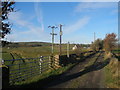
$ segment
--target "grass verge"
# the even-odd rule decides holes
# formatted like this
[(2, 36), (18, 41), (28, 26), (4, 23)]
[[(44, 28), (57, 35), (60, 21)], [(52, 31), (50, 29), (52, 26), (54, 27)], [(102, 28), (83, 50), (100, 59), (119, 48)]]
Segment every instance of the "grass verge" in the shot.
[(119, 75), (120, 71), (117, 69), (120, 68), (120, 64), (119, 66), (120, 62), (118, 61), (119, 60), (113, 57), (111, 58), (109, 59), (111, 59), (110, 63), (106, 66), (104, 70), (105, 78), (105, 83), (107, 88), (120, 88), (120, 76)]
[(100, 54), (100, 52), (98, 53), (92, 58), (90, 60), (88, 63), (88, 64), (85, 65), (85, 67), (90, 67), (88, 66), (94, 65), (92, 64), (96, 61)]

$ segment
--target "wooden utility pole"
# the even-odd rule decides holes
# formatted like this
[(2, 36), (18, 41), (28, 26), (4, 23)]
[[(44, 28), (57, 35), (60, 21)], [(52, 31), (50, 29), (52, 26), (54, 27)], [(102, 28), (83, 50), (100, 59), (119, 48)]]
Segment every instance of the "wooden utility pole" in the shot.
[(70, 48), (69, 44), (70, 44), (68, 41), (67, 46), (67, 56), (69, 59), (69, 48), (70, 50), (69, 46)]
[(61, 46), (62, 42), (62, 33), (63, 35), (62, 30), (62, 26), (64, 26), (60, 24), (60, 50), (59, 48), (60, 52), (60, 56), (62, 53), (62, 44)]
[(94, 42), (96, 40), (95, 31), (94, 33)]
[(50, 33), (52, 36), (52, 49), (51, 50), (53, 56), (54, 50), (54, 36), (58, 34), (56, 34), (54, 33), (54, 29), (58, 28), (54, 26), (48, 26), (48, 28), (52, 28), (52, 33)]

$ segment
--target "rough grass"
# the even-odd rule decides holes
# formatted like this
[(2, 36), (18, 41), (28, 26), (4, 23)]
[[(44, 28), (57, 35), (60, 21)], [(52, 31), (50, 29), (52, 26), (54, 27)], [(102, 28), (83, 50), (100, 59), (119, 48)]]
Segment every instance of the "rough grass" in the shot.
[(99, 56), (100, 54), (100, 52), (98, 53), (92, 58), (91, 59), (88, 63), (88, 64), (85, 65), (85, 67), (91, 66), (96, 60)]
[(104, 71), (105, 73), (105, 82), (107, 87), (110, 88), (120, 88), (120, 75), (119, 77), (120, 71), (117, 69), (120, 68), (120, 64), (119, 66), (120, 63), (117, 58), (109, 58), (111, 59), (110, 63), (106, 66)]

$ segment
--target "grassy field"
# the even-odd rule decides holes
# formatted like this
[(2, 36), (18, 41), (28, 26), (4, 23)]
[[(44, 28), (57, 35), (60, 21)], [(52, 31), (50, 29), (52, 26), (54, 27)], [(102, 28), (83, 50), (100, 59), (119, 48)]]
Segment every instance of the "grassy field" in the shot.
[[(34, 43), (30, 46), (29, 47), (29, 43), (26, 43), (23, 48), (23, 42), (21, 46), (21, 43), (18, 48), (16, 44), (16, 47), (14, 44), (13, 46), (15, 47), (8, 47), (10, 48), (6, 47), (3, 47), (2, 50), (2, 54), (1, 52), (2, 56), (1, 58), (5, 60), (11, 59), (26, 58), (36, 58), (42, 56), (50, 56), (51, 54), (51, 44), (50, 43), (46, 44), (48, 43), (43, 44), (45, 43), (39, 44), (42, 46), (39, 46), (31, 47), (36, 44)], [(66, 44), (62, 44), (62, 55), (66, 55), (67, 53), (67, 45)], [(59, 54), (59, 44), (55, 44), (54, 47), (54, 55)], [(70, 54), (72, 53), (76, 53), (72, 50), (72, 48), (74, 45), (75, 44), (70, 44)], [(86, 49), (82, 49), (81, 51), (86, 51)]]
[[(2, 57), (4, 60), (13, 59), (14, 56), (15, 59), (22, 58), (27, 58), (31, 57), (29, 58), (33, 57), (48, 56), (52, 55), (51, 54), (51, 46), (43, 45), (45, 46), (31, 47), (13, 47), (15, 48), (11, 47), (8, 49), (7, 47), (3, 47), (2, 50)], [(56, 45), (54, 47), (54, 54), (59, 54), (59, 47), (60, 46)], [(62, 54), (66, 54), (67, 53), (66, 50), (67, 46), (66, 45), (62, 45)], [(73, 45), (70, 45), (70, 49), (71, 51), (72, 49)], [(74, 52), (70, 51), (70, 53), (72, 53)]]

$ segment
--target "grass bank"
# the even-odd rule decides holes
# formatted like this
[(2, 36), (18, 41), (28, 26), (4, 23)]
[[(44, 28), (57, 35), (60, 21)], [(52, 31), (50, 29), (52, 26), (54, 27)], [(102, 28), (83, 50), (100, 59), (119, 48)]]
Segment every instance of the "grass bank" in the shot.
[[(119, 69), (120, 67), (120, 63), (118, 59), (112, 56), (110, 59), (110, 63), (106, 66), (104, 70), (105, 78), (105, 83), (107, 88), (120, 88), (120, 75), (119, 77), (120, 73)], [(105, 58), (105, 60), (106, 60), (106, 59)]]

